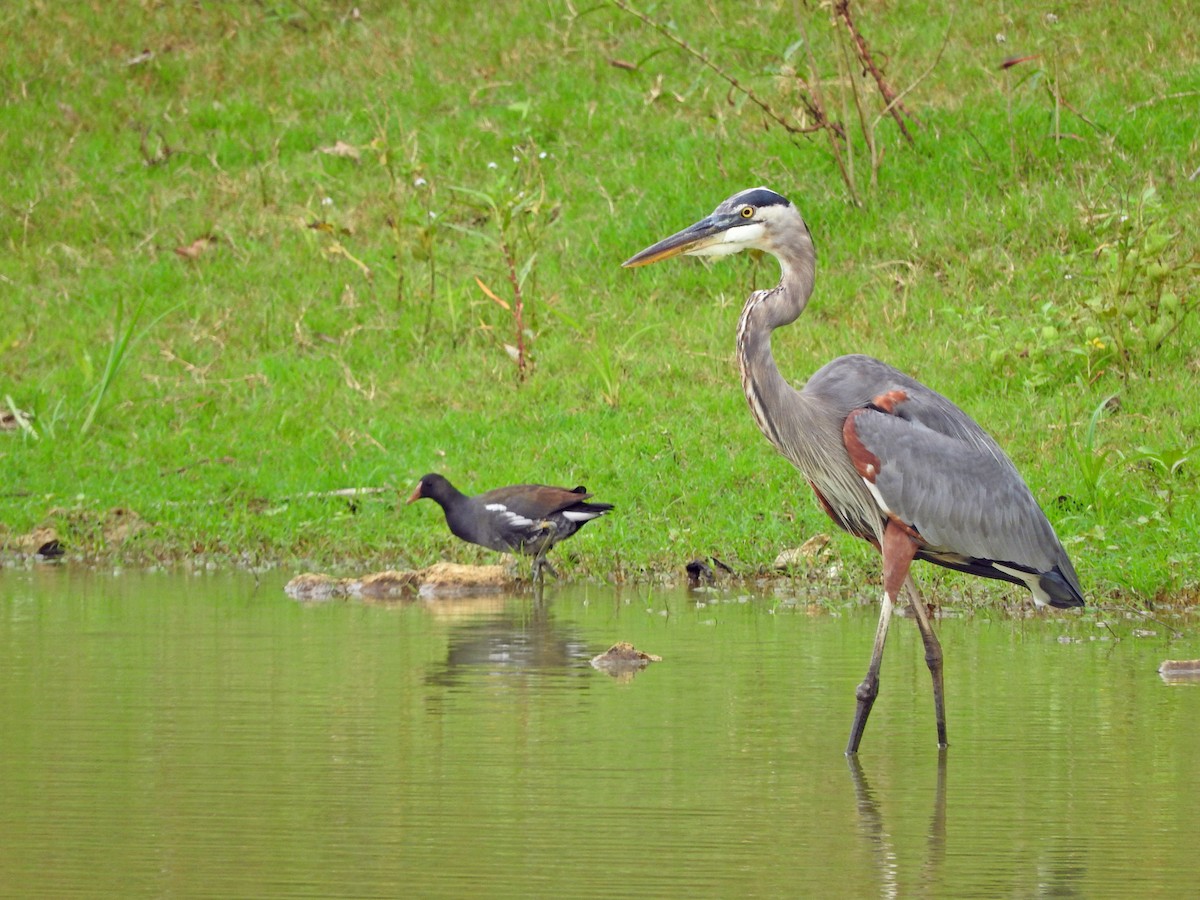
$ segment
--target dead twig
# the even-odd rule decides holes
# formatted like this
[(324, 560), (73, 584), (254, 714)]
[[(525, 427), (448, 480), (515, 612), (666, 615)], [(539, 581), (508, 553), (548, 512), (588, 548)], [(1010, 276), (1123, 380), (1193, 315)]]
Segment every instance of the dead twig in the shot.
[(1200, 91), (1182, 91), (1155, 97), (1127, 106), (1125, 112), (1132, 113), (1141, 109), (1150, 107), (1166, 101), (1200, 96)]
[[(845, 132), (840, 127), (836, 129), (827, 127), (830, 149), (845, 185), (855, 206), (861, 208), (862, 202), (857, 191), (853, 174), (842, 153), (843, 143), (849, 151), (849, 142), (845, 140)], [(815, 56), (812, 45), (802, 20), (798, 19), (797, 24), (807, 52), (810, 72), (812, 76), (810, 88), (812, 95), (811, 104), (818, 122), (829, 122), (817, 72)]]
[(912, 145), (913, 139), (906, 126), (904, 117), (918, 121), (901, 102), (901, 96), (892, 88), (875, 62), (868, 43), (855, 24), (851, 14), (849, 0), (836, 0), (834, 7), (835, 13), (844, 21), (853, 41), (857, 56), (867, 71), (871, 73), (887, 106), (888, 113), (893, 117), (905, 139)]
[[(833, 0), (831, 23), (839, 49), (835, 51), (842, 80), (848, 79), (853, 111), (846, 102), (841, 110), (846, 121), (833, 118), (829, 110), (837, 108), (838, 88), (827, 97), (822, 88), (823, 76), (802, 16), (796, 16), (800, 39), (795, 46), (803, 46), (807, 59), (807, 78), (796, 72), (795, 77), (799, 106), (784, 115), (752, 89), (723, 68), (709, 56), (680, 37), (669, 27), (631, 6), (627, 0), (612, 0), (614, 5), (650, 27), (728, 84), (732, 94), (737, 93), (759, 109), (766, 119), (782, 128), (799, 147), (798, 136), (823, 132), (828, 136), (830, 152), (854, 205), (862, 206), (855, 174), (855, 145), (847, 124), (856, 113), (872, 166), (871, 187), (875, 187), (877, 171), (883, 159), (883, 150), (876, 140), (876, 128), (885, 116), (894, 119), (904, 139), (911, 145), (914, 141), (908, 122), (920, 124), (920, 120), (905, 107), (904, 99), (940, 61), (948, 42), (949, 32), (932, 66), (908, 88), (898, 92), (889, 82), (851, 12), (849, 0)], [(870, 74), (882, 99), (882, 111), (872, 121), (867, 95), (874, 92), (860, 87), (852, 70), (861, 65), (863, 78)], [(847, 34), (852, 53), (841, 37)], [(616, 66), (620, 61), (610, 60)]]

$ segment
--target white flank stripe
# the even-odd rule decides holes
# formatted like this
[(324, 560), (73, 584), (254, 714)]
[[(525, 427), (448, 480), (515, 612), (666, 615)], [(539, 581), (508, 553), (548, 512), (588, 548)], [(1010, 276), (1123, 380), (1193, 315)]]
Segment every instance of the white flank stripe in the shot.
[(1036, 605), (1041, 606), (1051, 605), (1051, 597), (1040, 587), (1040, 579), (1038, 575), (1022, 571), (993, 561), (993, 566), (998, 570), (1011, 575), (1021, 580), (1030, 590)]
[(864, 483), (882, 512), (890, 516), (891, 511), (883, 499), (876, 484), (864, 478)]
[(570, 521), (577, 522), (586, 522), (598, 517), (603, 513), (588, 511), (565, 511), (561, 514)]

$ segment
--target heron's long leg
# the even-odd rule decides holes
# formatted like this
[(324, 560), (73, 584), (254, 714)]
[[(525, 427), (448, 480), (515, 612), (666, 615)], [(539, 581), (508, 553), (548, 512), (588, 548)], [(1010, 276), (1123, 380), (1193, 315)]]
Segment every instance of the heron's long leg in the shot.
[(921, 633), (925, 649), (925, 657), (932, 679), (936, 721), (939, 747), (943, 748), (948, 747), (945, 717), (943, 674), (943, 658), (940, 644), (934, 632), (922, 598), (910, 574), (905, 581), (905, 587)]
[(878, 693), (878, 675), (881, 663), (884, 644), (894, 604), (889, 594), (885, 591), (882, 601), (880, 618), (877, 628), (871, 660), (867, 674), (856, 690), (857, 705), (850, 736), (846, 751), (847, 755), (856, 754), (858, 749), (870, 710)]
[(885, 528), (882, 544), (884, 594), (870, 664), (865, 678), (856, 690), (857, 706), (846, 753), (853, 754), (857, 752), (870, 712), (879, 690), (879, 674), (887, 632), (896, 599), (908, 576), (909, 568), (918, 548), (906, 530), (898, 524), (890, 521)]

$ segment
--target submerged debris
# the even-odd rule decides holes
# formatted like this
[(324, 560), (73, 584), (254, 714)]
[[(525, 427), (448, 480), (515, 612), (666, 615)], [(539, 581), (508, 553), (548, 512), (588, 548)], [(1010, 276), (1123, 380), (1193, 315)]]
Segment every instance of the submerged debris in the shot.
[(605, 652), (592, 658), (589, 663), (595, 668), (621, 680), (627, 680), (653, 662), (661, 661), (662, 657), (638, 650), (629, 642), (620, 641), (616, 643)]
[(1166, 660), (1159, 666), (1158, 671), (1163, 680), (1169, 682), (1200, 682), (1200, 658), (1191, 660)]
[(470, 566), (442, 562), (424, 569), (399, 571), (388, 570), (357, 577), (340, 578), (318, 573), (307, 573), (296, 576), (284, 588), (286, 594), (296, 600), (325, 600), (348, 597), (371, 599), (395, 599), (438, 594), (457, 594), (498, 591), (514, 588), (518, 582), (504, 566)]

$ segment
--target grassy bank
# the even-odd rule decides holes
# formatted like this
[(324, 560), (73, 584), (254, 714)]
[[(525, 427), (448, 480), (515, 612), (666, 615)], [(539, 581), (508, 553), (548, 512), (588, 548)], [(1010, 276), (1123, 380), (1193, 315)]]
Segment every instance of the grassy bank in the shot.
[[(780, 368), (798, 382), (834, 355), (860, 351), (884, 358), (953, 398), (998, 437), (1043, 502), (1093, 595), (1147, 600), (1196, 590), (1200, 504), (1195, 459), (1200, 423), (1196, 409), (1200, 209), (1200, 35), (1194, 16), (1178, 3), (982, 6), (939, 12), (925, 4), (855, 5), (858, 25), (910, 113), (911, 145), (887, 116), (827, 11), (784, 3), (660, 4), (646, 10), (741, 88), (617, 5), (554, 3), (333, 4), (17, 3), (0, 13), (6, 58), (0, 66), (0, 401), (11, 415), (0, 440), (0, 539), (11, 552), (38, 526), (54, 526), (72, 555), (136, 564), (152, 560), (371, 567), (492, 558), (451, 539), (434, 505), (402, 503), (421, 474), (439, 470), (467, 490), (529, 480), (588, 486), (618, 511), (562, 547), (562, 567), (575, 574), (628, 579), (713, 554), (745, 572), (829, 526), (798, 474), (758, 435), (740, 392), (732, 353), (734, 322), (746, 293), (777, 278), (772, 260), (684, 261), (628, 272), (618, 264), (641, 247), (697, 219), (734, 190), (763, 183), (791, 197), (805, 214), (820, 252), (817, 290), (806, 317), (774, 340)], [(785, 129), (804, 126), (802, 78), (850, 142)], [(870, 550), (840, 536), (831, 545), (853, 581), (876, 571)], [(527, 374), (516, 367), (512, 272), (521, 283)], [(378, 488), (353, 499), (331, 492)]]

